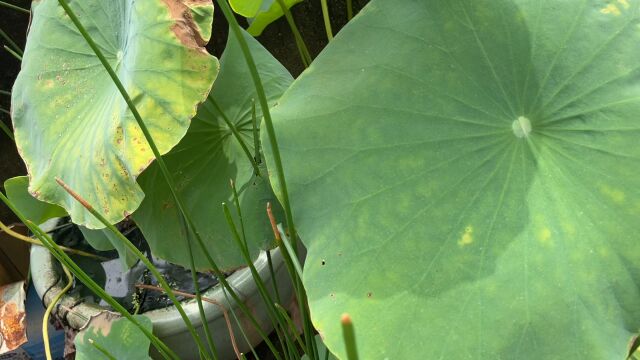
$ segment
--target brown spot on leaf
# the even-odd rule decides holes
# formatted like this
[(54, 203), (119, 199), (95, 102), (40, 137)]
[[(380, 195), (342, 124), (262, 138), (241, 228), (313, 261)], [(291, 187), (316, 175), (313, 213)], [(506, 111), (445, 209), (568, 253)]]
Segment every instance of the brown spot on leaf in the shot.
[(372, 296), (372, 292), (368, 292), (367, 295), (368, 298), (371, 298)]
[(204, 47), (207, 43), (203, 38), (199, 31), (198, 27), (194, 20), (190, 8), (185, 4), (194, 5), (206, 5), (211, 4), (211, 0), (163, 0), (169, 11), (171, 18), (176, 22), (170, 28), (184, 46), (206, 53)]

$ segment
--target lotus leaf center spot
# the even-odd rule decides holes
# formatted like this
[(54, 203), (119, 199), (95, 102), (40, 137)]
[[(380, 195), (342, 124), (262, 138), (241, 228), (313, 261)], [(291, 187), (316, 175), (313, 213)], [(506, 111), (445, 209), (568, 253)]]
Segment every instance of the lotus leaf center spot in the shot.
[(124, 56), (124, 54), (122, 50), (119, 50), (117, 53), (117, 59), (118, 63), (121, 62)]
[(530, 120), (522, 115), (512, 122), (512, 129), (516, 137), (520, 138), (524, 138), (528, 137), (531, 132), (532, 129)]

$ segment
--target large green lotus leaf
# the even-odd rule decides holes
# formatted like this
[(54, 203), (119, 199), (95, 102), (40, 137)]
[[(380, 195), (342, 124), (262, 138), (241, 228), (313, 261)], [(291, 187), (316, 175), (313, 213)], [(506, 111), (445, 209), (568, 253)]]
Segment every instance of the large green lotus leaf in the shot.
[[(81, 360), (87, 360), (108, 359), (110, 358), (98, 349), (106, 350), (110, 356), (116, 359), (150, 359), (149, 355), (150, 341), (139, 328), (127, 319), (113, 313), (105, 311), (90, 319), (87, 325), (79, 332), (75, 338), (74, 343), (76, 347), (76, 359)], [(152, 331), (152, 323), (150, 319), (142, 315), (133, 315), (147, 330)], [(98, 345), (96, 347), (92, 342)]]
[[(243, 6), (248, 8), (253, 11), (257, 7), (258, 10), (251, 15), (243, 15), (249, 18), (248, 20), (251, 25), (246, 29), (252, 36), (259, 36), (267, 26), (284, 15), (282, 8), (277, 0), (236, 0), (231, 3), (242, 3)], [(303, 1), (304, 0), (283, 0), (285, 6), (289, 9), (293, 6)]]
[[(235, 215), (230, 180), (234, 180), (239, 194), (245, 230), (251, 253), (256, 256), (259, 250), (272, 246), (273, 234), (266, 212), (266, 202), (272, 202), (277, 211), (277, 203), (266, 175), (266, 167), (262, 166), (262, 177), (256, 177), (251, 163), (214, 104), (215, 103), (240, 132), (252, 155), (254, 151), (252, 116), (253, 102), (257, 97), (253, 83), (236, 37), (231, 34), (221, 60), (220, 73), (208, 100), (202, 105), (185, 138), (164, 158), (170, 171), (174, 174), (178, 191), (209, 251), (219, 266), (229, 269), (245, 263), (233, 238), (221, 207), (221, 202), (227, 202)], [(180, 245), (184, 238), (181, 218), (165, 181), (161, 178), (158, 167), (154, 164), (140, 176), (139, 182), (147, 197), (133, 216), (155, 254), (169, 261), (187, 266), (189, 262), (187, 246)], [(287, 70), (252, 37), (244, 34), (250, 49), (256, 61), (270, 104), (274, 104), (293, 80)], [(206, 258), (193, 240), (195, 261), (198, 268), (210, 268)], [(257, 104), (256, 115), (259, 122), (263, 113)], [(239, 218), (235, 218), (236, 226), (240, 226)]]
[[(313, 320), (332, 352), (345, 359), (339, 315), (349, 312), (355, 325), (359, 351), (364, 359), (625, 359), (631, 339), (640, 327), (640, 118), (640, 0), (552, 0), (374, 0), (338, 36), (285, 94), (273, 114), (299, 233), (309, 250), (303, 274)], [(274, 174), (273, 159), (266, 149), (268, 169)]]
[[(99, 61), (56, 0), (43, 0), (33, 3), (31, 24), (21, 70), (13, 89), (12, 111), (17, 145), (30, 173), (30, 192), (40, 200), (61, 205), (68, 211), (74, 222), (92, 228), (104, 227), (54, 181), (58, 176), (100, 211), (111, 223), (116, 223), (138, 207), (144, 195), (134, 179), (153, 161), (153, 155), (141, 131), (119, 92)], [(161, 153), (166, 153), (184, 136), (200, 102), (206, 98), (217, 72), (217, 61), (203, 47), (211, 31), (198, 32), (211, 26), (213, 9), (210, 1), (162, 0), (137, 1), (127, 0), (76, 0), (69, 3), (122, 81), (154, 138)]]
[(37, 224), (41, 224), (52, 218), (62, 217), (67, 216), (66, 210), (56, 205), (40, 201), (34, 198), (28, 191), (29, 180), (27, 176), (20, 176), (6, 180), (4, 186), (6, 194), (9, 199), (27, 218)]

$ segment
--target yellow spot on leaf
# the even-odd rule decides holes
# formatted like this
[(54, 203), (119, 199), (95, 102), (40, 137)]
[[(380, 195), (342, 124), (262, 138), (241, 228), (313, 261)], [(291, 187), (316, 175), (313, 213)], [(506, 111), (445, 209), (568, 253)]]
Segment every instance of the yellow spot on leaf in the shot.
[(621, 14), (621, 12), (619, 8), (614, 4), (608, 4), (608, 5), (600, 10), (601, 13), (604, 14), (612, 14), (616, 16), (622, 15)]
[(469, 226), (465, 227), (464, 231), (461, 237), (458, 241), (458, 245), (462, 247), (469, 245), (474, 242), (473, 241), (473, 228), (472, 226)]
[(538, 239), (541, 243), (546, 245), (551, 243), (551, 240), (552, 234), (549, 228), (545, 227), (546, 228), (541, 229), (538, 234)]
[(614, 188), (611, 187), (606, 185), (602, 185), (600, 188), (601, 192), (605, 195), (612, 201), (618, 204), (621, 204), (625, 202), (625, 194), (622, 190)]
[(624, 8), (624, 9), (628, 9), (630, 6), (629, 2), (627, 1), (629, 0), (617, 0), (617, 2), (621, 4)]

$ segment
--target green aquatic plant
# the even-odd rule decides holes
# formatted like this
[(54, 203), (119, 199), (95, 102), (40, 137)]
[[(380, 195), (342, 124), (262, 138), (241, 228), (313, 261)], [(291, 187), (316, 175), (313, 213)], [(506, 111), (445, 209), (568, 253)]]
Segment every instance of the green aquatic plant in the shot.
[[(640, 54), (640, 2), (631, 0), (452, 0), (448, 1), (374, 0), (336, 37), (296, 81), (257, 41), (241, 31), (226, 0), (218, 1), (232, 31), (217, 72), (217, 61), (203, 52), (201, 41), (208, 38), (212, 8), (203, 2), (149, 2), (170, 20), (149, 26), (180, 45), (170, 53), (185, 51), (179, 34), (200, 34), (196, 59), (207, 66), (203, 79), (192, 80), (190, 68), (182, 71), (189, 96), (177, 105), (154, 92), (137, 89), (135, 72), (124, 65), (129, 53), (107, 59), (125, 90), (112, 84), (106, 74), (88, 85), (84, 75), (104, 71), (70, 26), (64, 14), (44, 0), (33, 9), (38, 27), (38, 12), (58, 19), (50, 25), (76, 41), (64, 47), (27, 46), (21, 78), (13, 95), (17, 143), (31, 170), (45, 174), (42, 181), (32, 174), (31, 193), (61, 206), (44, 207), (26, 195), (27, 178), (13, 179), (5, 188), (18, 207), (32, 207), (33, 219), (42, 220), (68, 211), (76, 222), (96, 228), (102, 238), (86, 237), (109, 248), (128, 244), (112, 225), (127, 214), (140, 226), (155, 253), (172, 262), (217, 273), (251, 261), (260, 249), (281, 248), (298, 298), (302, 335), (290, 330), (297, 326), (267, 284), (255, 278), (280, 342), (275, 345), (262, 333), (276, 359), (319, 358), (408, 359), (415, 358), (622, 359), (628, 356), (640, 325), (638, 236), (640, 147), (635, 144), (640, 129), (636, 116), (640, 108), (636, 55)], [(71, 164), (118, 140), (117, 124), (105, 120), (101, 128), (87, 125), (86, 113), (103, 120), (116, 113), (136, 131), (148, 126), (150, 133), (130, 144), (134, 157), (115, 156), (108, 178), (119, 169), (146, 165), (118, 180), (128, 192), (91, 180), (103, 175), (99, 160), (83, 182), (84, 168)], [(87, 69), (78, 69), (76, 90), (104, 86), (113, 102), (85, 113), (73, 107), (83, 101), (63, 92), (69, 78), (44, 60), (56, 51), (71, 52), (83, 48)], [(257, 20), (261, 11), (277, 5), (283, 15), (295, 2), (230, 1), (235, 12)], [(68, 267), (95, 291), (106, 297), (34, 224), (25, 220), (41, 241)], [(87, 21), (87, 29), (100, 51), (110, 54), (104, 23)], [(176, 357), (136, 317), (126, 317), (165, 357)], [(162, 116), (187, 122), (174, 132), (146, 102), (184, 111), (163, 111)], [(70, 2), (84, 19), (107, 8)], [(56, 108), (50, 129), (42, 116), (55, 104), (68, 104), (68, 111)], [(193, 334), (203, 358), (215, 358), (215, 351)], [(109, 347), (84, 342), (84, 350), (109, 356)], [(64, 179), (68, 189), (49, 187), (50, 176)], [(231, 286), (220, 278), (229, 301), (238, 300)], [(308, 254), (303, 267), (298, 261), (300, 239)], [(327, 3), (323, 2), (327, 33), (332, 38)], [(85, 215), (86, 203), (95, 204), (96, 217)], [(53, 148), (35, 144), (43, 133)], [(296, 38), (305, 65), (312, 62)], [(87, 199), (70, 202), (74, 190)], [(120, 14), (135, 14), (136, 7), (124, 7)], [(34, 32), (48, 42), (50, 30)], [(265, 217), (266, 203), (273, 204), (274, 211)], [(181, 8), (176, 18), (167, 3)], [(139, 108), (139, 120), (128, 112)]]
[[(624, 359), (640, 324), (639, 282), (640, 148), (637, 144), (640, 104), (637, 56), (640, 52), (640, 4), (636, 1), (568, 1), (512, 0), (450, 1), (374, 0), (344, 29), (282, 97), (272, 114), (298, 232), (308, 250), (303, 276), (314, 324), (338, 358), (347, 358), (338, 320), (346, 310), (357, 324), (358, 351), (363, 358)], [(276, 161), (262, 131), (267, 163), (273, 177)]]

